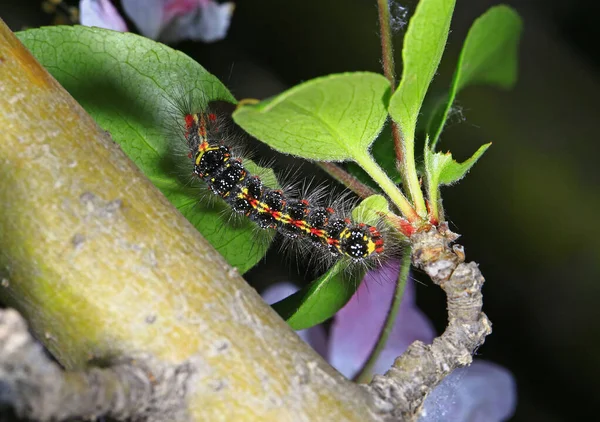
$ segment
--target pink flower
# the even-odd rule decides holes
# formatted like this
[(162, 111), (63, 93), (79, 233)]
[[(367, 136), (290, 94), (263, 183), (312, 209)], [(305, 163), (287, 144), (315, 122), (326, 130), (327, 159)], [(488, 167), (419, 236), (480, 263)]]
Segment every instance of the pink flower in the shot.
[[(186, 39), (197, 41), (212, 42), (223, 39), (226, 35), (234, 8), (234, 4), (229, 2), (220, 4), (213, 0), (122, 0), (123, 7), (129, 18), (135, 23), (141, 34), (149, 38), (158, 39), (167, 43), (171, 43)], [(128, 31), (123, 20), (109, 0), (80, 0), (81, 24), (89, 26), (95, 26), (122, 31)]]
[[(393, 262), (368, 273), (350, 302), (335, 315), (329, 334), (320, 325), (297, 333), (334, 367), (348, 378), (352, 378), (362, 366), (376, 342), (392, 299), (395, 281), (399, 270), (399, 262)], [(426, 398), (421, 422), (445, 420), (456, 422), (476, 421), (489, 422), (505, 420), (513, 414), (516, 403), (516, 384), (510, 372), (497, 365), (476, 359), (470, 367), (454, 371)], [(415, 285), (410, 279), (407, 284), (398, 315), (387, 343), (374, 368), (374, 373), (382, 374), (390, 368), (395, 358), (403, 353), (413, 341), (420, 340), (430, 344), (436, 334), (429, 320), (417, 307), (415, 301)], [(262, 297), (270, 304), (294, 293), (298, 288), (288, 283), (279, 283), (265, 290)]]

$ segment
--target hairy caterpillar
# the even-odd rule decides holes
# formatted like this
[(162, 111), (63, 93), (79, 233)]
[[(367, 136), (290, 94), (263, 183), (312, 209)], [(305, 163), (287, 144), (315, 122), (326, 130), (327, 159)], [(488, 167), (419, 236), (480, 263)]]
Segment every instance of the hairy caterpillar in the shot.
[(330, 206), (314, 205), (311, 200), (304, 198), (293, 198), (278, 189), (273, 189), (265, 185), (259, 176), (250, 173), (240, 158), (236, 157), (225, 133), (221, 129), (218, 114), (208, 109), (192, 112), (185, 110), (183, 124), (188, 153), (193, 165), (193, 174), (205, 182), (211, 192), (224, 200), (235, 213), (247, 216), (261, 228), (276, 230), (288, 239), (307, 239), (312, 244), (333, 258), (345, 257), (354, 262), (365, 263), (382, 256), (386, 250), (384, 239), (378, 228), (369, 224), (353, 222), (348, 216)]

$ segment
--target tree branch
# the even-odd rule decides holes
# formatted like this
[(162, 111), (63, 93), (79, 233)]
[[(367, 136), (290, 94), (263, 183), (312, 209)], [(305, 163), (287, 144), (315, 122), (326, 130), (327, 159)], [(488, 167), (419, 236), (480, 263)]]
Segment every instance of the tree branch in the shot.
[(450, 244), (459, 237), (450, 231), (445, 223), (428, 231), (414, 234), (411, 238), (413, 249), (412, 259), (413, 265), (424, 270), (446, 293), (447, 297), (449, 323), (445, 332), (430, 345), (426, 345), (418, 341), (412, 344), (403, 355), (397, 358), (392, 368), (382, 376), (376, 376), (367, 388), (373, 394), (374, 404), (378, 411), (392, 420), (416, 420), (427, 394), (455, 369), (472, 363), (472, 355), (477, 348), (482, 345), (486, 336), (491, 333), (491, 323), (482, 311), (483, 300), (481, 291), (484, 279), (476, 263), (466, 263), (462, 246)]

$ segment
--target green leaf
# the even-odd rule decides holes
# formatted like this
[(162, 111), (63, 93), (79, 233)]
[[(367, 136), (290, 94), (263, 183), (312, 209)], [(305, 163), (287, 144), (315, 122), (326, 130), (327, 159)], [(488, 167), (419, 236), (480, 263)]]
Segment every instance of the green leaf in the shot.
[(459, 91), (467, 85), (476, 84), (488, 84), (508, 89), (515, 84), (517, 76), (518, 44), (522, 30), (522, 21), (517, 12), (505, 5), (501, 5), (491, 8), (475, 21), (468, 34), (460, 57), (454, 84), (456, 87), (455, 91)]
[(269, 100), (253, 105), (240, 107), (233, 115), (235, 122), (255, 137), (276, 150), (311, 160), (328, 161), (343, 161), (364, 155), (381, 130), (387, 117), (386, 109), (389, 98), (389, 83), (386, 78), (379, 74), (365, 72), (330, 75), (309, 81), (295, 87)]
[(434, 149), (444, 125), (451, 107), (458, 92), (468, 85), (485, 84), (507, 89), (511, 88), (515, 84), (517, 77), (518, 45), (522, 28), (522, 21), (518, 14), (511, 7), (501, 5), (491, 8), (476, 20), (470, 29), (462, 50), (460, 56), (449, 93), (439, 102), (428, 127), (428, 133), (432, 135), (432, 149)]
[(265, 254), (270, 238), (256, 244), (254, 224), (246, 220), (230, 223), (222, 212), (228, 207), (221, 201), (201, 201), (198, 190), (189, 187), (191, 169), (182, 133), (171, 133), (171, 137), (166, 136), (165, 127), (181, 125), (182, 116), (174, 110), (174, 104), (187, 104), (199, 112), (209, 101), (222, 100), (231, 103), (236, 101), (224, 86), (201, 66), (186, 55), (154, 41), (132, 34), (79, 26), (56, 26), (26, 31), (16, 34), (34, 55), (114, 139), (147, 176), (229, 262), (243, 273), (257, 263)]
[(387, 199), (381, 195), (373, 195), (364, 199), (352, 212), (353, 221), (359, 221), (368, 224), (376, 224), (381, 218), (381, 216), (389, 213), (389, 204)]
[(389, 109), (390, 114), (400, 127), (403, 135), (407, 154), (414, 152), (414, 135), (418, 116), (427, 91), (440, 62), (446, 43), (451, 19), (455, 4), (455, 0), (421, 0), (410, 20), (404, 40), (402, 55), (403, 59), (403, 69), (402, 78), (398, 88), (392, 97)]
[(334, 316), (351, 298), (358, 288), (362, 279), (367, 272), (361, 268), (351, 274), (346, 270), (347, 262), (341, 261), (336, 264), (321, 277), (313, 281), (309, 285), (284, 299), (272, 305), (273, 309), (295, 330), (300, 330), (312, 327), (321, 323)]
[(469, 159), (460, 164), (454, 160), (450, 152), (444, 153), (432, 151), (428, 146), (426, 147), (425, 162), (427, 174), (428, 186), (430, 194), (433, 190), (437, 191), (438, 187), (442, 185), (450, 185), (462, 179), (480, 157), (489, 147), (491, 143), (482, 145)]
[(459, 163), (454, 160), (450, 152), (444, 153), (436, 152), (431, 149), (427, 140), (425, 148), (425, 163), (430, 212), (434, 219), (438, 220), (443, 211), (439, 195), (439, 187), (442, 185), (449, 185), (462, 179), (475, 163), (489, 147), (491, 143), (482, 145), (471, 157), (462, 163)]
[[(358, 288), (367, 271), (364, 267), (357, 265), (353, 271), (348, 271), (348, 260), (342, 259), (322, 276), (312, 282), (304, 288), (284, 299), (272, 305), (273, 309), (281, 315), (294, 330), (299, 330), (309, 328), (323, 322), (332, 317), (349, 301)], [(388, 203), (384, 196), (374, 195), (363, 200), (359, 206), (353, 210), (352, 214), (356, 221), (373, 224), (380, 219), (380, 215), (389, 212)]]

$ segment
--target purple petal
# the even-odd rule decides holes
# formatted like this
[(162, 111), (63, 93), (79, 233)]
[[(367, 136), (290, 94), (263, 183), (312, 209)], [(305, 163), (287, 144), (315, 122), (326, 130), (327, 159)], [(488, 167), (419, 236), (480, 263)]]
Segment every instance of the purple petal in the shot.
[(225, 38), (234, 8), (234, 3), (226, 3), (220, 4), (212, 0), (122, 0), (124, 10), (136, 25), (142, 35), (154, 39), (160, 39), (165, 42), (174, 42), (186, 39), (208, 42), (212, 42)]
[(185, 14), (179, 16), (171, 21), (163, 30), (159, 38), (165, 42), (170, 43), (186, 39), (205, 42), (214, 42), (224, 39), (230, 26), (231, 17), (233, 13), (234, 7), (233, 3), (226, 3), (220, 4), (213, 1), (208, 1), (205, 5)]
[[(359, 370), (367, 359), (377, 340), (392, 300), (400, 265), (398, 261), (393, 261), (367, 274), (360, 287), (347, 305), (336, 315), (330, 336), (329, 361), (336, 369), (349, 378)], [(390, 368), (395, 358), (402, 354), (409, 344), (416, 340), (430, 342), (435, 334), (431, 323), (415, 305), (414, 283), (409, 278), (397, 318), (385, 348), (375, 367), (375, 372), (382, 373)]]
[(287, 282), (280, 282), (272, 285), (268, 287), (262, 292), (261, 296), (266, 303), (270, 305), (283, 299), (293, 294), (299, 290), (297, 286), (291, 283)]
[(81, 0), (79, 5), (80, 15), (80, 23), (85, 26), (94, 26), (109, 29), (127, 33), (128, 29), (124, 21), (112, 3), (108, 0)]
[(425, 422), (445, 420), (460, 422), (496, 422), (505, 420), (511, 417), (514, 412), (516, 404), (516, 383), (511, 373), (506, 369), (496, 364), (479, 360), (475, 360), (470, 367), (457, 369), (437, 386), (426, 399), (424, 405), (424, 410), (419, 422)]
[(152, 39), (157, 39), (163, 27), (164, 11), (165, 4), (168, 3), (164, 0), (122, 0), (122, 5), (124, 10), (127, 15), (135, 24), (142, 35)]
[[(296, 331), (300, 338), (306, 342), (322, 356), (325, 357), (327, 348), (327, 338), (325, 330), (321, 325), (317, 325), (308, 329)], [(264, 290), (261, 296), (268, 304), (272, 304), (289, 296), (297, 291), (299, 287), (287, 282), (281, 282), (273, 285)]]
[[(375, 365), (372, 373), (382, 374), (389, 370), (396, 358), (402, 354), (414, 341), (419, 340), (429, 345), (436, 336), (435, 330), (432, 324), (425, 314), (416, 306), (415, 299), (415, 283), (409, 278), (406, 288), (401, 307), (385, 347)], [(408, 296), (410, 302), (404, 300)]]

